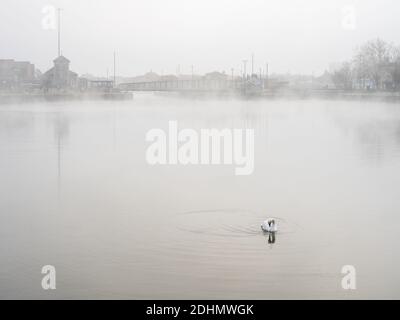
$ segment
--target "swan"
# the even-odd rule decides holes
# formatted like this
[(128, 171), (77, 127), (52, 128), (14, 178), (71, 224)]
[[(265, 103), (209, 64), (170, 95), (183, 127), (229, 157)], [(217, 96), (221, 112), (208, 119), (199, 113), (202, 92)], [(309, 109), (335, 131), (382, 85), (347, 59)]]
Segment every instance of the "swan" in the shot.
[(274, 233), (278, 231), (278, 229), (277, 225), (275, 221), (275, 219), (271, 218), (266, 220), (261, 224), (261, 229), (265, 232)]

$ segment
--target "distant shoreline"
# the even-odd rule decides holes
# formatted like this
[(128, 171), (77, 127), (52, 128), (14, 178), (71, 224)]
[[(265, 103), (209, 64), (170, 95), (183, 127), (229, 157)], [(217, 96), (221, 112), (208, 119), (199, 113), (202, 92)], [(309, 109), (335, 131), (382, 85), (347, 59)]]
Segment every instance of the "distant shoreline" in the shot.
[(269, 91), (265, 91), (262, 95), (264, 97), (276, 98), (287, 97), (310, 98), (316, 98), (339, 99), (349, 99), (362, 100), (366, 99), (375, 100), (390, 100), (395, 101), (400, 100), (400, 92), (376, 91), (351, 91), (332, 89), (311, 89), (309, 90), (288, 90), (273, 92)]
[(133, 99), (133, 94), (130, 92), (112, 92), (108, 93), (59, 93), (55, 94), (35, 93), (5, 93), (7, 94), (0, 93), (0, 104), (15, 103), (45, 102), (61, 101), (88, 100), (129, 100)]
[[(255, 92), (244, 94), (235, 94), (229, 91), (213, 92), (183, 91), (160, 92), (154, 91), (153, 93), (168, 96), (173, 95), (187, 97), (204, 97), (233, 98), (231, 97), (246, 99), (314, 99), (312, 98), (327, 99), (360, 100), (373, 100), (400, 101), (400, 92), (395, 92), (375, 91), (371, 92), (361, 91), (350, 91), (331, 89), (287, 89), (283, 90), (266, 90), (259, 92)], [(100, 93), (59, 93), (55, 94), (35, 93), (0, 93), (0, 104), (17, 103), (43, 102), (66, 101), (75, 101), (80, 100), (84, 101), (97, 100), (114, 100), (118, 101), (125, 100), (133, 100), (133, 92)], [(147, 91), (134, 91), (137, 93), (152, 93)]]

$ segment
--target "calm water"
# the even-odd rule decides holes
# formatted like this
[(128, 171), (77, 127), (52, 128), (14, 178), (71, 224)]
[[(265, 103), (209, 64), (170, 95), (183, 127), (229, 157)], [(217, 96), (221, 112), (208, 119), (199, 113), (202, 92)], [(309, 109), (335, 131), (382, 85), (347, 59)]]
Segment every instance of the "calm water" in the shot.
[[(132, 102), (76, 102), (0, 106), (0, 298), (364, 298), (400, 298), (400, 190), (400, 106), (392, 103), (306, 100), (248, 101), (224, 100), (193, 100), (137, 94)], [(145, 134), (151, 127), (167, 128), (168, 120), (177, 120), (180, 128), (255, 128), (255, 170), (252, 176), (234, 176), (234, 166), (149, 166), (145, 159)], [(41, 287), (41, 268), (49, 263), (57, 269), (57, 290), (44, 292)], [(357, 272), (357, 290), (349, 292), (341, 289), (342, 265), (355, 265)], [(274, 242), (260, 232), (260, 222), (268, 216), (276, 216), (281, 230)]]

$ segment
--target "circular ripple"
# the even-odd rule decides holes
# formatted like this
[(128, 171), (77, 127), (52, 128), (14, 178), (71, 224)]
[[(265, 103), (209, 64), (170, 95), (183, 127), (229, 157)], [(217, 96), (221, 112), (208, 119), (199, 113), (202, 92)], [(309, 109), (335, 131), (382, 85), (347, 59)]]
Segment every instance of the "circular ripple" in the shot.
[(260, 226), (262, 222), (268, 217), (274, 218), (277, 221), (279, 230), (279, 234), (293, 233), (297, 229), (297, 225), (289, 223), (284, 219), (279, 217), (261, 215), (251, 211), (234, 209), (232, 210), (208, 210), (184, 212), (177, 215), (177, 228), (181, 231), (201, 235), (209, 235), (223, 237), (242, 237), (259, 236), (264, 234)]

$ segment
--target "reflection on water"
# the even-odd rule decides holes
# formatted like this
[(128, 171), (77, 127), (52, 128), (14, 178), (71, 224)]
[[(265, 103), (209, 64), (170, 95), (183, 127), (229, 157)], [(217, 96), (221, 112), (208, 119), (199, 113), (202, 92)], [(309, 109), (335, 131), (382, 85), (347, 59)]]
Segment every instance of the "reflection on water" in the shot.
[(65, 144), (68, 137), (68, 133), (69, 127), (68, 118), (66, 117), (62, 117), (59, 112), (58, 114), (57, 112), (56, 117), (56, 118), (54, 122), (54, 129), (55, 141), (57, 145), (57, 177), (58, 185), (57, 187), (60, 194), (61, 182), (61, 176), (62, 162), (61, 164), (62, 156), (62, 151), (64, 144)]
[[(400, 109), (394, 103), (299, 100), (238, 101), (234, 100), (180, 99), (138, 94), (132, 102), (76, 102), (30, 105), (0, 106), (0, 254), (2, 261), (0, 269), (0, 298), (353, 298), (400, 298), (399, 251), (397, 237), (400, 227), (398, 187), (400, 182)], [(243, 177), (233, 176), (231, 166), (149, 166), (145, 161), (145, 132), (156, 127), (166, 129), (169, 120), (176, 120), (181, 128), (255, 128), (255, 170), (253, 176)], [(51, 293), (41, 290), (41, 267), (48, 263), (57, 268), (57, 290)], [(355, 265), (358, 275), (356, 292), (348, 292), (340, 289), (342, 265)], [(264, 234), (260, 228), (261, 222), (272, 216), (278, 221), (279, 233)]]
[(276, 240), (276, 234), (274, 231), (273, 233), (269, 233), (268, 236), (268, 243), (270, 244), (274, 244)]
[(339, 127), (350, 135), (354, 136), (355, 141), (354, 145), (359, 151), (362, 158), (369, 160), (375, 163), (380, 163), (384, 161), (390, 161), (395, 159), (399, 156), (400, 140), (400, 128), (399, 109), (397, 105), (389, 104), (383, 107), (384, 110), (376, 109), (382, 107), (372, 104), (365, 107), (369, 111), (367, 115), (351, 112), (346, 112), (335, 117)]

